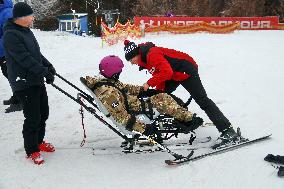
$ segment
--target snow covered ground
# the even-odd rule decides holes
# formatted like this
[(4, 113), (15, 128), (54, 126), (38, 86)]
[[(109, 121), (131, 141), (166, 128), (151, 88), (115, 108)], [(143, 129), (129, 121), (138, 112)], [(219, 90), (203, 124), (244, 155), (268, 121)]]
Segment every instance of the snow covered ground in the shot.
[[(195, 58), (199, 65), (200, 74), (204, 85), (210, 98), (214, 100), (222, 111), (228, 117), (235, 127), (240, 127), (244, 136), (253, 138), (265, 134), (273, 133), (272, 139), (234, 151), (210, 157), (188, 164), (176, 167), (167, 167), (163, 161), (172, 157), (168, 153), (136, 154), (130, 154), (112, 153), (112, 149), (118, 149), (122, 139), (85, 111), (85, 122), (87, 134), (87, 142), (81, 149), (80, 145), (83, 135), (80, 116), (78, 112), (79, 106), (51, 86), (47, 86), (50, 106), (50, 117), (47, 124), (46, 140), (53, 143), (56, 148), (56, 152), (51, 154), (43, 154), (46, 162), (41, 166), (34, 165), (25, 159), (25, 153), (23, 147), (22, 130), (23, 116), (21, 112), (5, 114), (2, 100), (9, 98), (11, 94), (9, 84), (1, 73), (0, 78), (0, 128), (0, 189), (49, 189), (56, 188), (65, 189), (92, 188), (109, 189), (114, 188), (119, 189), (132, 188), (141, 189), (156, 188), (171, 189), (176, 188), (183, 189), (187, 188), (198, 189), (240, 189), (265, 189), (269, 188), (278, 189), (284, 189), (284, 179), (277, 177), (277, 171), (268, 163), (262, 159), (269, 153), (284, 155), (284, 131), (283, 122), (284, 104), (283, 100), (284, 94), (283, 84), (284, 80), (284, 31), (238, 31), (233, 34), (223, 35), (214, 35), (205, 33), (185, 35), (150, 35), (136, 42), (152, 41), (158, 45), (181, 50), (190, 54)], [(79, 80), (81, 76), (98, 74), (98, 61), (106, 55), (114, 54), (124, 58), (122, 43), (109, 47), (105, 44), (103, 49), (99, 38), (84, 38), (72, 35), (55, 32), (46, 32), (34, 31), (43, 53), (53, 64), (59, 74), (84, 89)], [(143, 84), (150, 75), (143, 72), (138, 72), (138, 68), (125, 62), (125, 68), (120, 79), (126, 83)], [(198, 137), (212, 136), (216, 138), (219, 134), (214, 127), (198, 128)], [(193, 101), (189, 108), (209, 122), (206, 116)], [(57, 78), (55, 83), (75, 96), (77, 92), (71, 89)], [(186, 101), (188, 93), (181, 87), (174, 93)], [(94, 155), (92, 148), (98, 149), (104, 147), (110, 150), (105, 153)]]

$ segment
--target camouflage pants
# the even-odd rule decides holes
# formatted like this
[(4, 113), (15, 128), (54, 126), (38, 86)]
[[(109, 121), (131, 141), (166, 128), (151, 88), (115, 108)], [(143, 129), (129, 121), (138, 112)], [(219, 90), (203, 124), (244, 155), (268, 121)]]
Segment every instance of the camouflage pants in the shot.
[(192, 120), (192, 118), (193, 114), (189, 111), (177, 104), (177, 102), (169, 95), (165, 93), (161, 93), (150, 97), (150, 100), (153, 105), (153, 107), (157, 109), (157, 111), (161, 113), (161, 114), (165, 114), (173, 117), (180, 121), (182, 121), (187, 122)]
[[(165, 114), (173, 117), (180, 121), (187, 122), (192, 120), (192, 118), (193, 114), (189, 111), (177, 104), (177, 102), (169, 95), (165, 93), (160, 93), (149, 98), (153, 106), (154, 109), (155, 107), (160, 114)], [(131, 117), (131, 116), (126, 110), (124, 103), (120, 103), (117, 108), (110, 107), (109, 104), (105, 103), (104, 104), (110, 112), (114, 119), (119, 123), (125, 126), (126, 126), (129, 121)], [(131, 97), (128, 99), (132, 101), (132, 103), (130, 103), (130, 108), (135, 111), (141, 111), (142, 109), (141, 103), (138, 99), (134, 100), (135, 98), (131, 99)], [(135, 124), (134, 122), (133, 130), (143, 133), (145, 129), (145, 124), (142, 123), (136, 120)], [(147, 109), (148, 107), (147, 102), (146, 104), (145, 103)]]

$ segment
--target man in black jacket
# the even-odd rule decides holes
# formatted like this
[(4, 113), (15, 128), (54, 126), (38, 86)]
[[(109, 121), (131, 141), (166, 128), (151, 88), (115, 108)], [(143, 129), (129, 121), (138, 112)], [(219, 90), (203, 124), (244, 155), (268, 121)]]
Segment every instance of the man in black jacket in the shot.
[(42, 164), (44, 161), (39, 151), (51, 152), (55, 151), (54, 147), (49, 143), (43, 141), (45, 134), (45, 123), (48, 118), (49, 114), (48, 98), (44, 82), (44, 78), (46, 79), (46, 83), (49, 84), (53, 83), (56, 71), (50, 62), (41, 54), (39, 45), (35, 37), (29, 27), (31, 26), (34, 20), (33, 11), (31, 7), (25, 3), (21, 2), (16, 4), (13, 9), (13, 18), (7, 21), (3, 30), (4, 34), (3, 39), (3, 43), (5, 51), (5, 56), (7, 60), (8, 79), (13, 91), (23, 104), (23, 111), (25, 118), (23, 128), (24, 147), (27, 155), (27, 158), (32, 160), (36, 164)]

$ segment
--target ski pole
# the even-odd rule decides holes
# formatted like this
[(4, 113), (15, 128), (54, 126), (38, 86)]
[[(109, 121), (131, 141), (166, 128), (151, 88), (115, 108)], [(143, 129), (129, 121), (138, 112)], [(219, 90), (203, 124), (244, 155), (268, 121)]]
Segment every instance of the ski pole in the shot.
[(67, 96), (76, 102), (79, 103), (77, 99), (62, 89), (53, 83), (51, 83), (52, 86)]
[(183, 105), (185, 109), (189, 104), (190, 104), (192, 100), (192, 96), (191, 95), (187, 102)]
[(55, 75), (68, 84), (80, 92), (84, 95), (86, 96), (84, 97), (86, 97), (88, 101), (93, 101), (94, 99), (89, 95), (83, 91), (73, 84), (63, 77), (57, 73)]
[(182, 155), (176, 153), (171, 150), (167, 147), (156, 141), (150, 137), (147, 137), (149, 141), (153, 143), (154, 144), (155, 144), (159, 147), (165, 150), (170, 154), (177, 160), (184, 159), (182, 158), (187, 158), (191, 157), (194, 153), (194, 151), (193, 149), (187, 157), (186, 157)]
[(58, 90), (67, 96), (71, 99), (76, 102), (82, 106), (93, 115), (100, 121), (112, 130), (117, 134), (124, 139), (129, 142), (131, 142), (131, 139), (127, 138), (128, 137), (122, 134), (112, 127), (112, 125), (111, 125), (100, 116), (97, 114), (96, 114), (94, 109), (89, 107), (86, 105), (80, 102), (79, 99), (77, 99), (71, 95), (67, 92), (62, 89), (56, 85), (52, 83), (51, 85)]

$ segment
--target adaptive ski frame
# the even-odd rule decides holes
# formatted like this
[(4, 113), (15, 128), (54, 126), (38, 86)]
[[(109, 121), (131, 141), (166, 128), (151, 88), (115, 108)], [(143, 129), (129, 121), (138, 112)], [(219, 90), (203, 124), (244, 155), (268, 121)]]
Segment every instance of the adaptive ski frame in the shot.
[[(94, 108), (89, 107), (83, 103), (80, 99), (81, 97), (88, 101), (89, 103), (99, 110), (98, 106), (94, 103), (93, 102), (94, 99), (89, 95), (84, 92), (77, 87), (66, 79), (64, 78), (60, 75), (56, 73), (55, 75), (80, 92), (80, 93), (77, 94), (77, 98), (74, 97), (64, 90), (55, 84), (53, 82), (51, 85), (58, 90), (83, 107), (93, 115), (100, 121), (107, 126), (117, 134), (124, 139), (130, 143), (134, 143), (133, 142), (138, 139), (136, 137), (130, 138), (129, 138), (125, 135), (121, 133), (117, 130), (110, 124), (106, 121), (105, 121), (103, 117), (99, 116)], [(153, 139), (149, 137), (145, 136), (145, 138), (154, 144), (155, 144), (159, 147), (165, 150), (175, 158), (177, 159), (188, 158), (192, 156), (194, 152), (194, 150), (193, 149), (189, 155), (185, 157), (172, 151), (167, 147), (158, 142)]]

